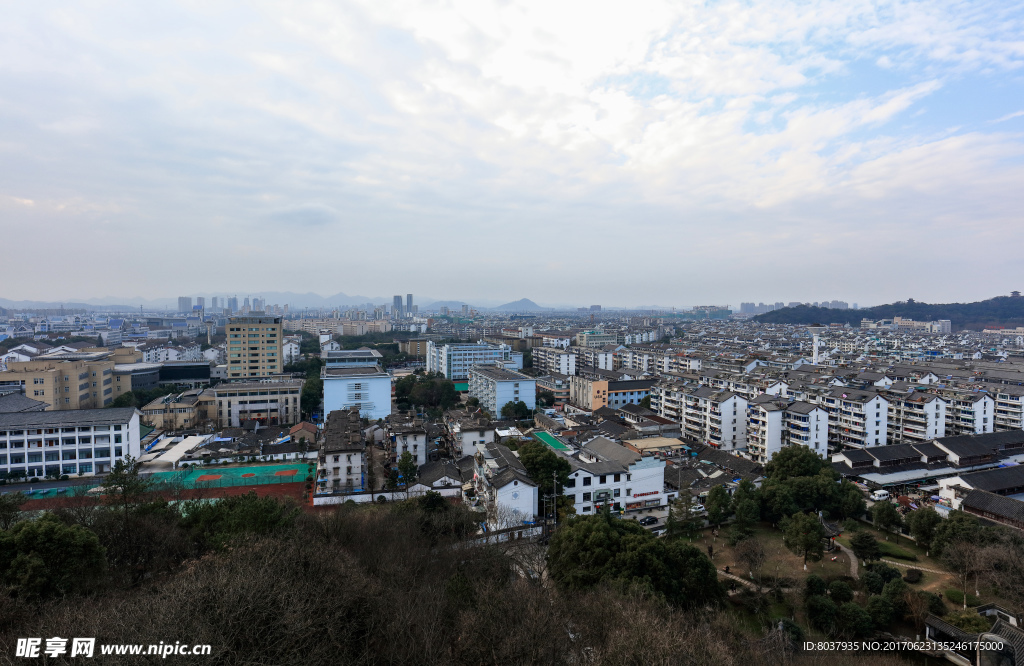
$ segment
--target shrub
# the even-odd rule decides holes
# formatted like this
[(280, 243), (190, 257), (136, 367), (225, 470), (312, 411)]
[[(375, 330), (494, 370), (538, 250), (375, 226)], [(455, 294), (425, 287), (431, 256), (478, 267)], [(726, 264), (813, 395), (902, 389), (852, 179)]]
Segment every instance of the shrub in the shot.
[(856, 604), (848, 602), (839, 606), (837, 616), (837, 628), (845, 635), (850, 635), (856, 637), (862, 637), (870, 635), (872, 633), (874, 626), (873, 618), (868, 612)]
[(838, 606), (830, 599), (824, 596), (815, 595), (808, 598), (806, 604), (806, 608), (808, 619), (812, 626), (830, 635), (835, 629), (838, 611)]
[(825, 596), (827, 588), (825, 581), (819, 576), (815, 574), (812, 574), (807, 577), (805, 584), (805, 598), (809, 598), (815, 596)]
[(855, 519), (851, 518), (846, 518), (842, 524), (842, 528), (844, 532), (852, 534), (857, 532), (861, 529), (861, 525), (859, 521)]
[(33, 477), (29, 479), (29, 483), (39, 483), (40, 481), (41, 480), (37, 477)]
[(853, 601), (853, 592), (849, 584), (841, 580), (836, 580), (831, 583), (828, 588), (829, 596), (838, 604), (849, 602)]
[(916, 561), (918, 560), (917, 556), (889, 542), (879, 542), (879, 548), (882, 555), (896, 559), (911, 561)]
[(947, 615), (943, 618), (946, 622), (963, 630), (970, 633), (980, 633), (988, 631), (991, 627), (990, 621), (986, 618), (972, 611), (956, 611)]
[(904, 576), (903, 580), (908, 583), (915, 584), (921, 581), (922, 577), (922, 573), (921, 570), (912, 568), (907, 570), (906, 574)]
[(887, 599), (881, 596), (876, 595), (869, 598), (867, 605), (867, 610), (873, 621), (875, 628), (881, 630), (885, 630), (891, 625), (895, 618), (895, 610), (891, 602)]
[(885, 582), (880, 575), (871, 571), (866, 571), (861, 577), (861, 581), (865, 590), (872, 594), (881, 594), (884, 587)]

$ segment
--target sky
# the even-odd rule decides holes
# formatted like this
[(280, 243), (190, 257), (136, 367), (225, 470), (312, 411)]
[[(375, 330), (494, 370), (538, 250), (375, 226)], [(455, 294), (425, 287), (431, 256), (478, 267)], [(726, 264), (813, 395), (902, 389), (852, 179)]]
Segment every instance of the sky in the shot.
[(627, 305), (843, 300), (867, 305), (911, 298), (931, 302), (980, 300), (1024, 287), (1024, 5), (1004, 2), (804, 1), (738, 2), (388, 2), (384, 0), (291, 3), (215, 1), (10, 3), (0, 24), (0, 230), (5, 238), (0, 298), (51, 300), (283, 291), (380, 295), (413, 292), (444, 299)]

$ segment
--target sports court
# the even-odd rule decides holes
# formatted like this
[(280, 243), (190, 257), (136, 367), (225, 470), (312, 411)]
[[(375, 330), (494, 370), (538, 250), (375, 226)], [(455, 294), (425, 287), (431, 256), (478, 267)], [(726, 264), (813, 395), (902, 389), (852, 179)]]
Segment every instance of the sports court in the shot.
[(550, 434), (546, 432), (536, 432), (532, 434), (543, 443), (556, 450), (565, 451), (570, 449)]

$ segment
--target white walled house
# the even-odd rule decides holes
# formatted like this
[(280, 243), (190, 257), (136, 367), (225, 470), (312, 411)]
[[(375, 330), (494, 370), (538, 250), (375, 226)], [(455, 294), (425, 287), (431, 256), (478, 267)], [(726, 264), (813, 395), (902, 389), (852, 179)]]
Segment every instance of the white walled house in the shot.
[(296, 338), (285, 338), (283, 342), (282, 351), (282, 357), (286, 365), (296, 362), (300, 356), (300, 340)]
[(538, 488), (527, 473), (523, 465), (511, 450), (499, 444), (480, 444), (474, 458), (474, 473), (473, 484), (476, 498), (484, 503), (488, 511), (488, 521), (492, 529), (499, 529), (533, 521), (538, 514)]
[(415, 461), (418, 467), (426, 464), (428, 457), (428, 442), (427, 431), (421, 423), (391, 423), (390, 418), (385, 424), (385, 442), (389, 449), (389, 453), (392, 463), (397, 463), (402, 454), (408, 452)]
[(478, 444), (483, 445), (492, 444), (495, 440), (495, 432), (489, 421), (485, 419), (468, 418), (450, 419), (446, 416), (445, 421), (456, 458), (474, 455), (478, 449)]

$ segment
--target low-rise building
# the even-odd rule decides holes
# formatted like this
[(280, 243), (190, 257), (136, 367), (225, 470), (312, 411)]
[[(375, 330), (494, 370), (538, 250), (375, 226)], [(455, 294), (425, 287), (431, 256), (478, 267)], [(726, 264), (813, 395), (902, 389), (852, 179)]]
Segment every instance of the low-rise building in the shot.
[(218, 427), (240, 427), (245, 421), (252, 420), (268, 425), (284, 425), (297, 423), (301, 417), (300, 402), (303, 380), (288, 380), (274, 381), (221, 383), (203, 392), (203, 398), (211, 403), (207, 408), (207, 416), (212, 419), (215, 412)]
[(138, 458), (140, 454), (140, 421), (138, 411), (133, 408), (109, 408), (34, 412), (0, 413), (0, 478), (33, 477), (64, 474), (89, 476), (108, 473), (113, 464), (127, 456)]
[(383, 419), (391, 414), (391, 396), (392, 388), (391, 377), (379, 365), (382, 356), (378, 351), (364, 348), (356, 350), (343, 350), (327, 352), (323, 357), (324, 363), (321, 372), (325, 413), (356, 407), (363, 417), (373, 420)]
[(321, 440), (317, 484), (317, 493), (350, 493), (362, 491), (365, 484), (366, 466), (368, 462), (367, 446), (362, 429), (362, 422), (357, 407), (346, 410), (337, 410), (328, 414)]
[(520, 373), (492, 366), (475, 366), (469, 370), (469, 395), (478, 399), (480, 407), (496, 418), (500, 415), (502, 408), (510, 402), (523, 402), (532, 412), (536, 407), (536, 380)]

